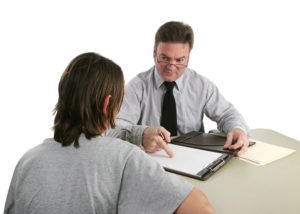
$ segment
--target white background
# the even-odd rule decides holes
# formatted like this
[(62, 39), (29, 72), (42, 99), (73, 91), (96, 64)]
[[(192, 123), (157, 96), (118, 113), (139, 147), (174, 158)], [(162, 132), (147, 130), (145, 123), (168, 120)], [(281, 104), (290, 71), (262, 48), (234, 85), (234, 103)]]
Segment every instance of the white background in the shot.
[[(14, 167), (22, 154), (30, 148), (42, 142), (44, 138), (52, 136), (51, 128), (53, 121), (52, 111), (57, 100), (57, 85), (63, 71), (69, 62), (80, 53), (88, 51), (98, 52), (120, 64), (125, 74), (126, 82), (138, 73), (144, 71), (153, 65), (152, 51), (155, 33), (159, 26), (167, 21), (174, 20), (184, 21), (193, 27), (195, 35), (195, 45), (191, 54), (189, 66), (216, 83), (225, 97), (234, 104), (243, 115), (251, 128), (270, 128), (300, 141), (299, 123), (300, 119), (299, 85), (300, 57), (300, 7), (297, 0), (256, 0), (246, 1), (240, 0), (182, 1), (141, 1), (137, 0), (117, 1), (113, 0), (105, 1), (68, 1), (0, 0), (0, 89), (1, 97), (0, 112), (1, 138), (0, 161), (1, 178), (0, 187), (0, 211), (3, 206)], [(214, 124), (206, 121), (206, 129), (215, 128)]]

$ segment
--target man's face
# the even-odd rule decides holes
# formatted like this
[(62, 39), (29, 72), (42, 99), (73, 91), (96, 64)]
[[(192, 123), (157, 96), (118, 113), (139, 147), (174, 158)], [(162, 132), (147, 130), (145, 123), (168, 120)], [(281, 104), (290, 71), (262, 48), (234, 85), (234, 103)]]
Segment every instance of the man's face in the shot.
[(166, 81), (174, 81), (178, 79), (184, 72), (188, 64), (189, 54), (190, 50), (189, 45), (188, 43), (168, 43), (160, 42), (154, 50), (154, 55), (155, 65), (160, 76)]

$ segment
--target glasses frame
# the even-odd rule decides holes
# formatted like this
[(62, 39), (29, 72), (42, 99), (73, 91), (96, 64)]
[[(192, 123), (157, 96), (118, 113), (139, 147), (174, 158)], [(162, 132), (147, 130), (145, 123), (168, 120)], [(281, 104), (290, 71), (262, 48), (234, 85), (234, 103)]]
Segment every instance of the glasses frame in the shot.
[[(168, 57), (164, 55), (158, 55), (160, 56), (156, 56), (156, 62), (165, 66), (169, 66), (173, 65), (178, 68), (186, 68), (188, 65), (189, 57), (187, 57), (186, 62), (187, 63), (171, 63), (172, 59), (171, 59)], [(161, 57), (165, 59), (160, 59), (158, 58), (162, 58)], [(175, 60), (176, 62), (176, 59)]]

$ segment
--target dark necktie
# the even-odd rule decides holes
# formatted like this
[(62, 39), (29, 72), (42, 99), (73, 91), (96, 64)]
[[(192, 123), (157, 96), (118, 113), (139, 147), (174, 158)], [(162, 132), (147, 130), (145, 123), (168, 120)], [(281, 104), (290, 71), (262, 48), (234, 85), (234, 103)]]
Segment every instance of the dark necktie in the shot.
[(168, 130), (171, 134), (171, 136), (177, 136), (177, 119), (176, 108), (176, 104), (173, 93), (173, 89), (176, 83), (174, 82), (164, 82), (164, 84), (167, 89), (166, 93), (165, 93), (163, 102), (161, 120), (161, 126), (162, 126)]

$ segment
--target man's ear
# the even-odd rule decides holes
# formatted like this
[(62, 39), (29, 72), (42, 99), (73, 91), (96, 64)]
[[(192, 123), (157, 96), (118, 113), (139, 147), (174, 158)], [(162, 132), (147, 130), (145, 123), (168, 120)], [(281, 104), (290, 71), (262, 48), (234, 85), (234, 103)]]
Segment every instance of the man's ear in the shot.
[(107, 114), (107, 109), (110, 101), (111, 95), (107, 95), (104, 100), (103, 108), (103, 112), (106, 116)]
[(154, 60), (156, 58), (157, 52), (157, 48), (155, 46), (153, 50), (153, 54)]

